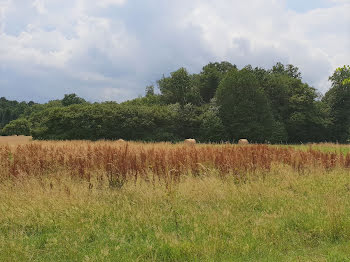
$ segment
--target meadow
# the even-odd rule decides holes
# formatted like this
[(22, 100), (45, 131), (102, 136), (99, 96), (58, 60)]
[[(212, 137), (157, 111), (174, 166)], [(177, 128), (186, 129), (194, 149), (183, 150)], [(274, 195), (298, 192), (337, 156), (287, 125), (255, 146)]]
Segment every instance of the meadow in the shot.
[(350, 261), (350, 154), (348, 145), (320, 144), (316, 145), (290, 146), (252, 145), (242, 146), (226, 144), (218, 145), (199, 144), (194, 145), (159, 143), (107, 142), (72, 141), (68, 142), (28, 141), (24, 143), (0, 143), (0, 261), (326, 261)]
[(13, 147), (19, 145), (27, 144), (32, 142), (32, 137), (28, 136), (0, 136), (0, 145), (4, 146), (5, 145), (9, 145), (7, 146)]

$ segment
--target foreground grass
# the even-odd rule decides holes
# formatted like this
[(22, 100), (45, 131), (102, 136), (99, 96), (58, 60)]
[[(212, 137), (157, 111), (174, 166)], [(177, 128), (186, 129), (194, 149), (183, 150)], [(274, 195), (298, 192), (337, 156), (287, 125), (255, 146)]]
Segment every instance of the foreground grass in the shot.
[(154, 186), (145, 182), (127, 184), (120, 190), (107, 189), (102, 185), (90, 188), (82, 182), (69, 179), (62, 175), (41, 180), (27, 178), (23, 181), (5, 181), (0, 184), (0, 261), (345, 261), (350, 260), (350, 178), (349, 170), (335, 170), (331, 172), (316, 172), (300, 175), (286, 168), (276, 167), (266, 175), (256, 174), (243, 183), (229, 178), (221, 179), (214, 174), (210, 176), (184, 178), (182, 182), (171, 189), (159, 184)]

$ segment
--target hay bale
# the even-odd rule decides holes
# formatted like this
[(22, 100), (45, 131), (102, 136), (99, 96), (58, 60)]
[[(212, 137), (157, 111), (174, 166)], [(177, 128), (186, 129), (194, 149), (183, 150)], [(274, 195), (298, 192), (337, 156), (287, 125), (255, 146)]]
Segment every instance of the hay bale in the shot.
[(121, 139), (119, 139), (115, 142), (125, 142), (125, 140)]
[(196, 140), (194, 139), (185, 139), (184, 142), (185, 144), (192, 145), (196, 144)]
[(249, 143), (250, 142), (246, 139), (240, 139), (238, 142), (239, 145), (248, 145)]

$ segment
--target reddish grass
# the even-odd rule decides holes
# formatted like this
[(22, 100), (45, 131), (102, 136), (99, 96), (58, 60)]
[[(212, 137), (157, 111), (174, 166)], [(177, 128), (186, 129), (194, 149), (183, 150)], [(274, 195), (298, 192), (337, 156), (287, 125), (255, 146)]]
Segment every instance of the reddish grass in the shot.
[(150, 182), (165, 181), (166, 185), (180, 180), (182, 176), (191, 175), (199, 176), (214, 171), (223, 177), (231, 175), (237, 178), (243, 178), (246, 174), (255, 172), (264, 173), (270, 170), (272, 165), (277, 164), (284, 166), (289, 166), (300, 173), (304, 173), (312, 169), (330, 170), (336, 168), (350, 169), (350, 153), (345, 155), (334, 153), (326, 153), (310, 149), (306, 152), (291, 148), (273, 147), (262, 145), (239, 146), (233, 145), (202, 145), (190, 146), (181, 144), (173, 145), (164, 143), (156, 144), (130, 143), (100, 142), (36, 142), (18, 146), (14, 148), (0, 145), (0, 178), (11, 178), (48, 175), (63, 172), (74, 178), (78, 178), (90, 182), (92, 176), (102, 179), (108, 178), (110, 186), (121, 187), (126, 181), (143, 179)]

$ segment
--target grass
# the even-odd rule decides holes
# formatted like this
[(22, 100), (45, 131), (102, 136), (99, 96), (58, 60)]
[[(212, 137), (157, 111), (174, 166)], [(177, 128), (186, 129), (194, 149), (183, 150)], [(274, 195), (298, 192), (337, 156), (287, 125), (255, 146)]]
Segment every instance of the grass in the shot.
[(310, 149), (311, 148), (312, 150), (316, 150), (327, 153), (341, 153), (345, 155), (350, 153), (350, 145), (336, 144), (327, 143), (324, 143), (320, 144), (315, 144), (297, 145), (290, 146), (292, 147), (299, 150), (303, 150), (305, 151)]
[[(0, 261), (350, 261), (350, 170), (344, 167), (318, 168), (313, 166), (300, 172), (291, 165), (274, 162), (268, 170), (257, 170), (245, 173), (244, 179), (237, 179), (234, 174), (223, 176), (218, 169), (206, 169), (205, 173), (197, 174), (183, 173), (180, 180), (169, 185), (165, 180), (129, 179), (120, 187), (110, 187), (108, 180), (100, 177), (103, 168), (97, 164), (98, 169), (91, 169), (92, 174), (89, 181), (73, 174), (69, 163), (76, 164), (73, 154), (84, 155), (83, 149), (73, 142), (57, 143), (39, 142), (43, 147), (35, 148), (37, 155), (25, 147), (13, 151), (11, 158), (16, 159), (16, 153), (24, 157), (18, 165), (25, 167), (24, 159), (33, 165), (46, 157), (56, 166), (55, 158), (60, 158), (60, 147), (64, 148), (68, 157), (62, 168), (52, 169), (43, 162), (36, 164), (44, 169), (33, 168), (28, 175), (6, 177), (4, 172), (0, 184)], [(146, 150), (156, 147), (165, 150), (182, 146), (137, 144), (131, 145), (135, 150), (140, 146)], [(93, 150), (94, 145), (85, 143), (86, 152)], [(53, 155), (49, 148), (57, 149)], [(190, 150), (185, 152), (189, 154), (194, 153)]]
[(30, 143), (32, 141), (32, 137), (28, 136), (0, 136), (0, 145), (7, 145), (14, 146), (26, 144)]
[(1, 186), (0, 195), (0, 261), (210, 261), (345, 261), (350, 259), (350, 182), (349, 173), (341, 170), (320, 174), (299, 175), (293, 171), (276, 167), (265, 179), (252, 177), (246, 182), (241, 184), (229, 179), (224, 181), (216, 176), (200, 178), (187, 178), (170, 191), (162, 185), (153, 187), (146, 183), (128, 184), (120, 190), (108, 190), (90, 189), (79, 182), (62, 178), (8, 182)]

